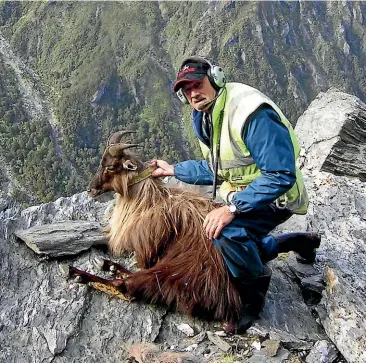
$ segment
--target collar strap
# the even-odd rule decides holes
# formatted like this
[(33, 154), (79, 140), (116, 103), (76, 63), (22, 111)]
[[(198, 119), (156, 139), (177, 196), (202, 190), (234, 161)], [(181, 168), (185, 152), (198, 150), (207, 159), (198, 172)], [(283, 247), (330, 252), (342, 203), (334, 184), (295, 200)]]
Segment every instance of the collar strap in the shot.
[(129, 186), (131, 186), (137, 184), (142, 181), (148, 178), (152, 175), (152, 173), (155, 169), (156, 168), (149, 167), (145, 169), (136, 176), (133, 178), (131, 180), (128, 185)]

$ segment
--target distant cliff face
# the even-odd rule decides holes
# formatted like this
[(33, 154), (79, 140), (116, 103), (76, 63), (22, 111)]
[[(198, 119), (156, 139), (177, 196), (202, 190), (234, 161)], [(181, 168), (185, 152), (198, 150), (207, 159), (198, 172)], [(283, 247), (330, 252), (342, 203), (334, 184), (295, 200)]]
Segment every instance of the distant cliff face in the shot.
[(111, 131), (122, 128), (137, 130), (135, 141), (142, 143), (141, 153), (146, 159), (159, 157), (174, 161), (198, 155), (190, 125), (188, 108), (183, 109), (170, 90), (175, 72), (183, 57), (196, 53), (207, 56), (226, 70), (228, 80), (248, 83), (272, 97), (294, 123), (319, 92), (334, 86), (365, 100), (366, 57), (364, 48), (366, 5), (361, 2), (284, 2), (136, 2), (122, 3), (84, 2), (52, 2), (0, 2), (0, 151), (21, 186), (15, 192), (15, 198), (30, 202), (51, 200), (58, 196), (83, 191), (98, 163), (102, 147)]

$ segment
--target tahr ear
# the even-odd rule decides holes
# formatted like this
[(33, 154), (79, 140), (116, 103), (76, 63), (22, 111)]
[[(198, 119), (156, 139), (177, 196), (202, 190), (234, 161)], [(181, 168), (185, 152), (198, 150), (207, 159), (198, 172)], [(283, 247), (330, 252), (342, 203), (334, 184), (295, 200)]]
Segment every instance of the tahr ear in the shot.
[(124, 169), (133, 171), (137, 169), (137, 165), (136, 165), (130, 160), (125, 160), (127, 161), (123, 162), (123, 167)]

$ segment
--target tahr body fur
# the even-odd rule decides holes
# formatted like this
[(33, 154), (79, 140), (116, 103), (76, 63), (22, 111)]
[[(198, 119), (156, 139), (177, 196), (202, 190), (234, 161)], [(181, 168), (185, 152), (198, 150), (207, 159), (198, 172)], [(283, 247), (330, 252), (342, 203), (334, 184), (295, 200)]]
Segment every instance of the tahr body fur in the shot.
[(112, 190), (117, 193), (116, 203), (110, 220), (109, 247), (114, 254), (119, 255), (125, 251), (133, 251), (140, 270), (126, 275), (118, 286), (123, 292), (137, 300), (165, 305), (187, 314), (215, 320), (234, 321), (238, 319), (242, 306), (240, 296), (231, 279), (222, 257), (211, 240), (207, 239), (202, 226), (205, 216), (216, 207), (213, 202), (193, 191), (169, 187), (159, 179), (148, 177), (139, 181), (138, 177), (147, 167), (129, 149), (135, 145), (120, 143), (124, 133), (120, 132), (111, 136), (97, 173), (91, 183), (89, 192), (92, 197)]

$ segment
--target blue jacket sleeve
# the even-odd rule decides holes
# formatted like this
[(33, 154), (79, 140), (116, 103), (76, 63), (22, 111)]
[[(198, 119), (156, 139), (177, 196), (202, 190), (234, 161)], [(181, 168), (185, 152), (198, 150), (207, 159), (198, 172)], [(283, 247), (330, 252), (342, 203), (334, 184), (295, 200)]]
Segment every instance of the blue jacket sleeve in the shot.
[(270, 106), (265, 106), (256, 111), (247, 122), (247, 126), (243, 133), (243, 139), (254, 160), (255, 163), (261, 171), (262, 175), (248, 185), (246, 189), (235, 194), (232, 201), (237, 207), (240, 212), (243, 213), (266, 206), (289, 190), (294, 184), (296, 180), (296, 174), (294, 150), (288, 129), (280, 120), (278, 115)]
[(213, 185), (213, 174), (211, 170), (208, 165), (207, 161), (203, 160), (199, 161), (193, 160), (187, 160), (174, 165), (174, 176), (181, 181), (191, 184), (206, 185)]

